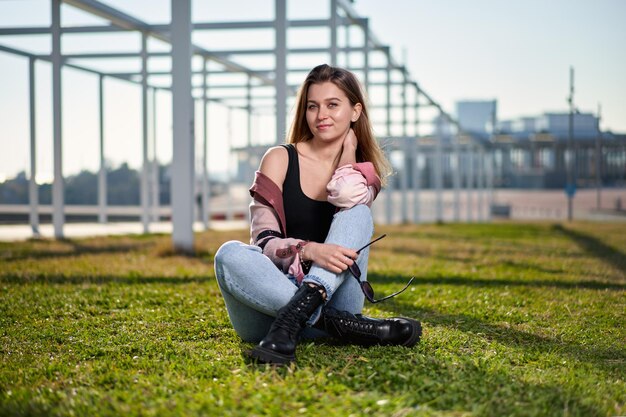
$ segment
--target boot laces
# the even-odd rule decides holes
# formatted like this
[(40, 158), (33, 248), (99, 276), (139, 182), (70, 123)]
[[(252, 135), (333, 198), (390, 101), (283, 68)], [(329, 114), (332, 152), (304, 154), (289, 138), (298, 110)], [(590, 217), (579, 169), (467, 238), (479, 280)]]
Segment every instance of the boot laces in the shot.
[(357, 318), (357, 317), (346, 312), (340, 312), (338, 320), (340, 326), (345, 329), (358, 333), (377, 336), (376, 328), (375, 324), (367, 320)]
[(309, 294), (299, 303), (291, 308), (287, 309), (279, 314), (274, 322), (275, 327), (283, 329), (292, 335), (297, 333), (300, 328), (306, 321), (309, 318), (304, 310), (304, 306), (310, 303), (314, 294)]

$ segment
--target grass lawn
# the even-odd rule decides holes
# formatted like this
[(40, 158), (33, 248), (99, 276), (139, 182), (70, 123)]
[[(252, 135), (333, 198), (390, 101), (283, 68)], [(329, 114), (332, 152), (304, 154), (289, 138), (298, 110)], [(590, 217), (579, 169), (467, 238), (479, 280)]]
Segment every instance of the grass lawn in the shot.
[(369, 277), (379, 295), (397, 290), (412, 276), (417, 277), (411, 289), (395, 299), (376, 305), (366, 303), (366, 313), (375, 316), (405, 315), (422, 320), (424, 331), (422, 342), (412, 349), (393, 347), (365, 348), (318, 343), (299, 344), (297, 364), (283, 369), (248, 364), (241, 353), (253, 345), (242, 343), (231, 327), (214, 277), (213, 256), (220, 244), (230, 239), (247, 240), (247, 231), (209, 232), (197, 235), (197, 256), (188, 257), (172, 254), (169, 236), (135, 236), (0, 244), (0, 416), (23, 415), (107, 415), (326, 416), (614, 416), (626, 414), (626, 223), (523, 224), (497, 223), (378, 227), (376, 232), (390, 235), (372, 248)]

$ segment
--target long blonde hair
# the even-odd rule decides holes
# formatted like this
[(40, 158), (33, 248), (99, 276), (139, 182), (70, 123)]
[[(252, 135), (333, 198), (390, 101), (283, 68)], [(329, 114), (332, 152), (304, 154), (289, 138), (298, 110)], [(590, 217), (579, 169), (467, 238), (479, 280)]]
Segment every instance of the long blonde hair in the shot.
[(306, 120), (307, 98), (308, 90), (311, 85), (326, 82), (332, 82), (345, 93), (352, 106), (361, 103), (362, 109), (359, 119), (351, 124), (358, 141), (356, 156), (356, 162), (372, 162), (381, 181), (384, 185), (387, 176), (392, 172), (388, 161), (374, 136), (368, 113), (363, 91), (359, 82), (353, 73), (345, 69), (322, 64), (312, 69), (299, 89), (296, 102), (296, 113), (290, 129), (288, 143), (294, 144), (311, 140), (313, 136)]

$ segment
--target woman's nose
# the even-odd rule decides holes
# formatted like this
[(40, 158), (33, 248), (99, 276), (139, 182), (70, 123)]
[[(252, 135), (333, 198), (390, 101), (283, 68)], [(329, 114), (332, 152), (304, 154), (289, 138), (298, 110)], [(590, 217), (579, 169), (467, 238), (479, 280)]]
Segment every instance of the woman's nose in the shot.
[(319, 120), (323, 120), (327, 118), (328, 116), (328, 112), (322, 107), (321, 106), (318, 112), (318, 118)]

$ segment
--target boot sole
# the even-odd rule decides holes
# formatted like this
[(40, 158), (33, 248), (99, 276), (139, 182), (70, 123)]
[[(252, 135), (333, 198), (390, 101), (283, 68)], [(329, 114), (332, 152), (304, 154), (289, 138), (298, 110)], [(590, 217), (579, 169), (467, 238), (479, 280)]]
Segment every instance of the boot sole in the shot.
[(258, 346), (253, 349), (247, 352), (248, 356), (255, 361), (261, 363), (280, 365), (286, 365), (296, 360), (295, 355), (286, 355)]
[(410, 338), (401, 345), (407, 347), (412, 347), (419, 342), (420, 339), (422, 334), (422, 330), (421, 323), (418, 321), (410, 319), (406, 319), (408, 320), (415, 324), (413, 333), (412, 333)]

